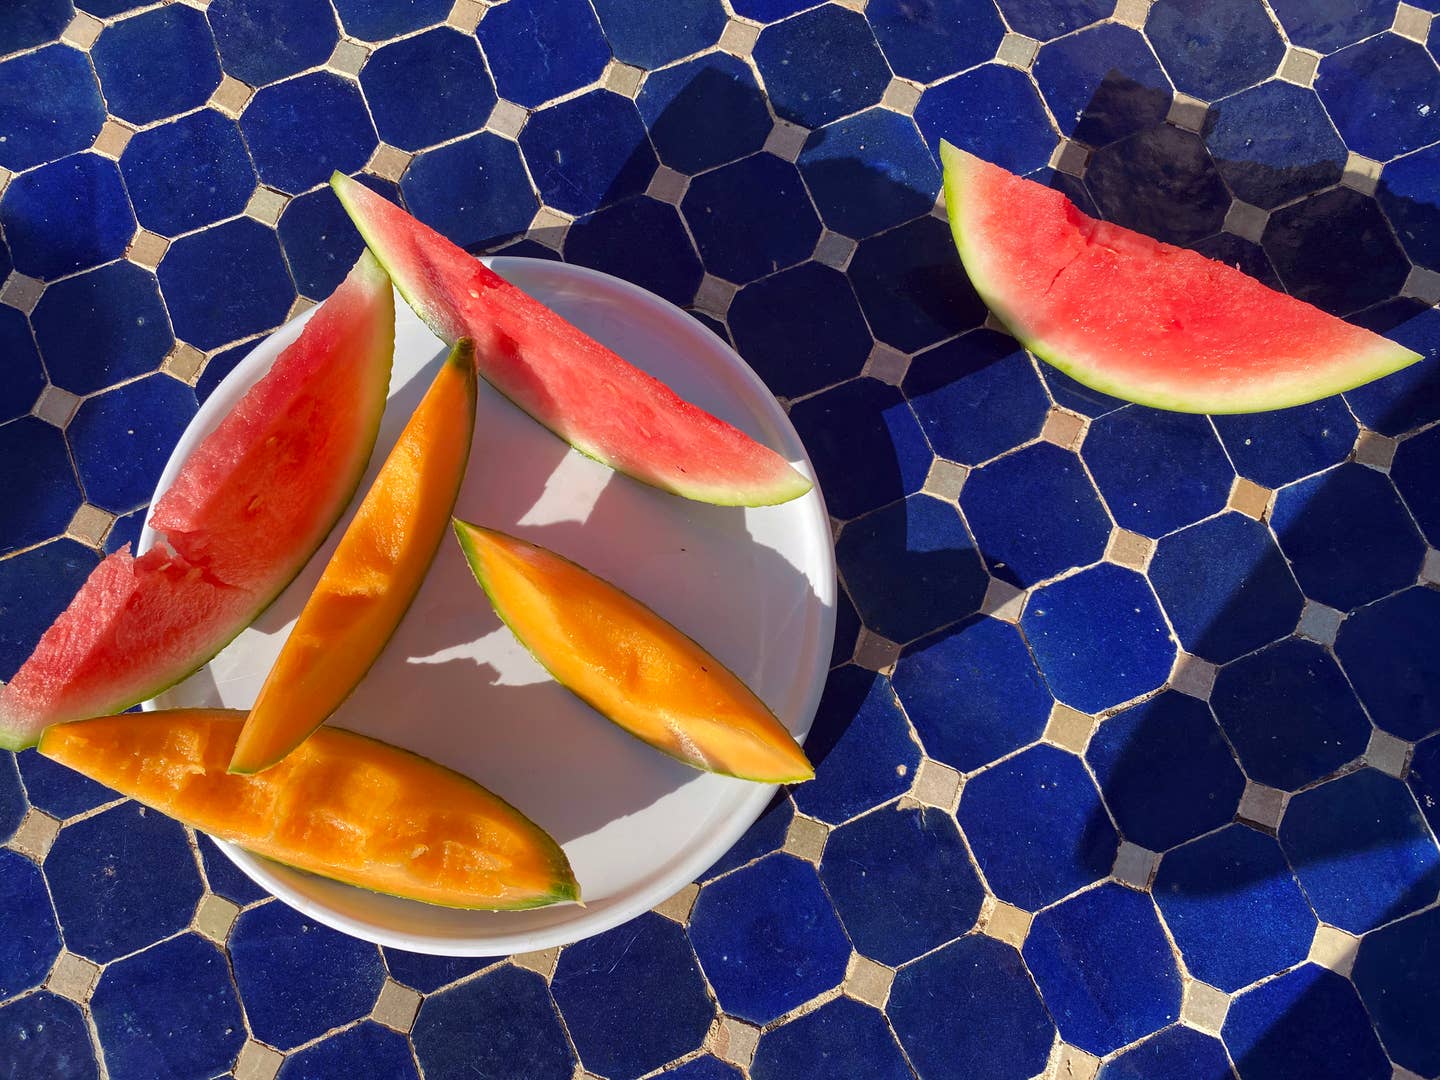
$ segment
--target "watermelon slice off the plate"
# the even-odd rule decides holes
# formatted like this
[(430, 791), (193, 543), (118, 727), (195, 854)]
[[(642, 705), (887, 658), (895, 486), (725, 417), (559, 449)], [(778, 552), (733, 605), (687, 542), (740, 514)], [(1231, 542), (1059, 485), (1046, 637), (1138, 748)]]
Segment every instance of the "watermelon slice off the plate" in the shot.
[(1022, 178), (942, 141), (946, 206), (956, 244), (970, 280), (991, 310), (1029, 351), (1092, 389), (1145, 405), (1182, 412), (1239, 413), (1279, 409), (1319, 399), (1382, 377), (1421, 359), (1415, 352), (1264, 285), (1228, 265), (1083, 214), (1062, 193)]
[(465, 336), (475, 341), (478, 373), (509, 399), (579, 451), (642, 482), (693, 500), (723, 505), (761, 506), (785, 502), (806, 493), (812, 485), (783, 458), (724, 421), (688, 402), (483, 265), (478, 260), (389, 201), (337, 172), (330, 182), (368, 246), (386, 268), (403, 296), (428, 327), (449, 346)]
[(390, 280), (368, 252), (255, 385), (196, 449), (152, 511), (150, 524), (164, 538), (137, 559), (126, 546), (102, 560), (0, 695), (0, 747), (16, 749), (33, 744), (48, 724), (122, 711), (152, 697), (203, 666), (281, 594), (330, 532), (361, 480), (373, 448), (387, 396), (394, 342), (394, 300)]

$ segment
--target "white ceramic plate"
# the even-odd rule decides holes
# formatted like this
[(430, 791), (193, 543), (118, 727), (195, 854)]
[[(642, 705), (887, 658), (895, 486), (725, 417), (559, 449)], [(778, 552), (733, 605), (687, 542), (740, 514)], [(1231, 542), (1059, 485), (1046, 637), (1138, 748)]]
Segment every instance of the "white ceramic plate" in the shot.
[[(331, 722), (416, 751), (471, 776), (516, 806), (563, 843), (588, 906), (563, 905), (520, 912), (461, 912), (364, 892), (276, 864), (222, 843), (220, 848), (255, 882), (322, 923), (363, 939), (414, 951), (451, 955), (501, 955), (567, 943), (609, 929), (663, 901), (701, 873), (736, 841), (772, 798), (773, 787), (696, 772), (635, 741), (552, 681), (494, 615), (448, 535), (416, 601), (381, 658)], [(579, 455), (482, 383), (473, 452), (455, 514), (547, 545), (615, 583), (696, 638), (756, 690), (799, 739), (809, 730), (826, 675), (834, 632), (835, 572), (828, 518), (818, 490), (783, 506), (751, 509), (706, 506), (653, 490)], [(813, 478), (803, 446), (769, 390), (735, 353), (694, 319), (642, 289), (594, 271), (541, 260), (489, 259), (491, 267), (689, 399), (774, 447)], [(146, 707), (217, 706), (248, 708), (349, 519), (348, 515), (279, 601), (205, 668)], [(364, 491), (444, 357), (444, 347), (397, 297), (396, 350), (389, 401)], [(185, 459), (299, 332), (304, 315), (260, 343), (218, 387), (181, 437), (154, 495), (168, 488)], [(139, 548), (155, 542), (147, 521)]]

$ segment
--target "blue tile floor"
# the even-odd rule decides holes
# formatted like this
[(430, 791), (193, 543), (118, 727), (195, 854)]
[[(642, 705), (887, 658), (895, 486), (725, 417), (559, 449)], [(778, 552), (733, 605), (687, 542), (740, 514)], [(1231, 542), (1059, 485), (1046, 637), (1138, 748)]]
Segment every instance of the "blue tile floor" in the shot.
[[(507, 1080), (1256, 1080), (1440, 1079), (1440, 319), (1440, 3), (1429, 0), (429, 0), (15, 0), (0, 5), (0, 657), (8, 679), (102, 554), (134, 538), (158, 471), (191, 414), (256, 340), (333, 289), (361, 245), (323, 182), (335, 168), (355, 175), (476, 253), (504, 248), (601, 268), (667, 297), (733, 343), (785, 405), (811, 452), (835, 522), (842, 591), (834, 666), (809, 742), (818, 778), (778, 796), (736, 847), (670, 903), (598, 938), (542, 954), (453, 960), (382, 950), (326, 929), (270, 899), (196, 834), (26, 752), (0, 755), (0, 1076), (29, 1080), (303, 1080), (492, 1077)], [(1213, 418), (1144, 410), (1087, 389), (1027, 354), (988, 315), (959, 266), (938, 199), (940, 138), (1062, 189), (1086, 211), (1195, 249), (1424, 352), (1424, 363), (1379, 383), (1275, 414)]]

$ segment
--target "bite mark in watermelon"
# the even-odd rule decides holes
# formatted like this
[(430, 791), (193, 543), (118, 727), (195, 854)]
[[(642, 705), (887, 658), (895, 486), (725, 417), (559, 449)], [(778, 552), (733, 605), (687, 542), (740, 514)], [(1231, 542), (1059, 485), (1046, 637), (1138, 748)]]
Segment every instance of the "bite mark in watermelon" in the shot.
[(475, 341), (478, 373), (510, 400), (579, 451), (642, 482), (693, 500), (723, 505), (761, 506), (785, 502), (806, 493), (812, 485), (781, 456), (732, 426), (682, 398), (483, 265), (478, 260), (389, 201), (337, 172), (330, 182), (368, 246), (386, 268), (402, 295), (429, 328), (449, 346), (466, 337)]
[(300, 334), (195, 451), (152, 511), (151, 524), (164, 538), (137, 559), (126, 545), (99, 564), (11, 681), (0, 692), (0, 747), (16, 749), (33, 744), (49, 724), (118, 712), (158, 694), (204, 665), (268, 606), (296, 576), (333, 527), (363, 478), (386, 402), (393, 348), (394, 299), (389, 277), (367, 252), (332, 296), (315, 312)]
[(993, 312), (1028, 350), (1092, 389), (1149, 406), (1183, 412), (1238, 413), (1278, 409), (1313, 401), (1382, 377), (1421, 359), (1420, 354), (1269, 287), (1225, 264), (1083, 214), (1064, 195), (941, 142), (947, 212), (960, 256), (973, 285)]

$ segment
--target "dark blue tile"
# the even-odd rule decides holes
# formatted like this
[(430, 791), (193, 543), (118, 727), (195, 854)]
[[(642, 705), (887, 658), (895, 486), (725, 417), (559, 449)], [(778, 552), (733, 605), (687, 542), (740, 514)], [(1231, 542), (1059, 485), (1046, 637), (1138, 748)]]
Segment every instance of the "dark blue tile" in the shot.
[(475, 38), (444, 26), (386, 45), (372, 53), (361, 70), (360, 83), (380, 138), (389, 144), (412, 152), (483, 128), (497, 97)]
[(246, 1037), (238, 995), (223, 952), (196, 934), (187, 933), (108, 966), (101, 974), (90, 1005), (110, 1075), (117, 1080), (169, 1080), (173, 1077), (210, 1076), (230, 1069)]
[(887, 678), (848, 664), (831, 673), (807, 741), (806, 751), (816, 766), (816, 779), (793, 790), (795, 805), (804, 814), (837, 824), (910, 790), (921, 756)]
[(46, 857), (45, 870), (69, 950), (103, 963), (147, 946), (188, 926), (204, 889), (182, 825), (134, 803), (125, 803), (62, 829)]
[(1036, 916), (1024, 947), (1024, 956), (1064, 1040), (1093, 1054), (1102, 1055), (1157, 1030), (1178, 1018), (1181, 1001), (1181, 982), (1169, 945), (1149, 897), (1110, 882), (1071, 899)]
[[(761, 815), (729, 850), (696, 880), (710, 880), (778, 849), (783, 845), (790, 824), (794, 817), (794, 808), (783, 789), (778, 790)], [(819, 719), (807, 740), (809, 744), (808, 751), (812, 759), (818, 757), (817, 746)]]
[[(1316, 194), (1272, 213), (1262, 238), (1263, 247), (1289, 293), (1334, 314), (1345, 315), (1398, 295), (1409, 272), (1409, 264), (1374, 199), (1342, 186)], [(1333, 252), (1337, 250), (1352, 252), (1356, 262), (1347, 265), (1364, 265), (1367, 273), (1334, 272)]]
[(490, 10), (477, 31), (500, 97), (532, 108), (595, 81), (612, 56), (589, 0), (521, 0)]
[(1339, 463), (1345, 459), (1354, 445), (1358, 428), (1343, 400), (1338, 396), (1291, 408), (1259, 413), (1214, 416), (1213, 421), (1238, 473), (1267, 487), (1276, 488)]
[(135, 125), (147, 124), (204, 105), (221, 81), (221, 68), (205, 13), (182, 5), (161, 7), (107, 26), (90, 51), (110, 113)]
[(148, 5), (148, 0), (78, 0), (75, 6), (81, 10), (100, 17), (107, 17)]
[(239, 122), (263, 183), (295, 195), (327, 181), (334, 171), (357, 172), (369, 159), (377, 147), (376, 133), (357, 84), (332, 73), (316, 72), (261, 89), (252, 97)]
[(258, 180), (236, 123), (216, 110), (205, 109), (140, 132), (131, 138), (120, 160), (120, 168), (142, 227), (170, 237), (240, 213), (245, 208)]
[(716, 44), (726, 24), (727, 16), (720, 0), (675, 0), (664, 5), (656, 5), (644, 0), (594, 0), (594, 6), (605, 34), (617, 60), (647, 69), (657, 68)]
[(376, 947), (325, 927), (278, 901), (242, 912), (229, 936), (229, 950), (237, 984), (246, 1000), (251, 1029), (257, 1038), (279, 1048), (291, 1048), (369, 1013), (384, 982), (385, 971)]
[(902, 969), (895, 978), (886, 1008), (895, 1030), (912, 1063), (927, 1080), (976, 1080), (979, 1076), (999, 1080), (1020, 1080), (1043, 1072), (1056, 1031), (1017, 952), (1008, 945), (987, 937), (972, 934)]
[(8, 753), (0, 753), (0, 843), (8, 841), (26, 815), (29, 805), (25, 790), (22, 786), (16, 763), (16, 755)]
[(1358, 3), (1353, 0), (1271, 0), (1271, 6), (1292, 42), (1302, 47), (1326, 53), (1387, 29), (1392, 24), (1397, 4), (1394, 0), (1378, 0), (1372, 3)]
[(986, 891), (973, 869), (963, 841), (952, 817), (943, 811), (924, 807), (907, 810), (883, 807), (833, 832), (828, 838), (819, 872), (849, 937), (859, 953), (895, 967), (968, 932), (973, 927)]
[(381, 1026), (373, 1021), (367, 1021), (284, 1059), (276, 1080), (331, 1080), (338, 1077), (374, 1076), (394, 1080), (418, 1080), (418, 1073), (405, 1036)]
[(812, 132), (797, 162), (825, 224), (832, 230), (853, 238), (864, 238), (929, 212), (940, 188), (940, 171), (911, 118), (877, 107)]
[[(809, 258), (821, 233), (821, 226), (796, 166), (768, 153), (759, 153), (694, 178), (680, 205), (707, 269), (717, 276), (741, 285)], [(738, 221), (745, 221), (745, 228), (736, 228)]]
[(16, 56), (0, 64), (0, 124), (5, 128), (6, 138), (0, 145), (0, 166), (17, 171), (85, 149), (99, 131), (107, 114), (86, 53), (59, 43), (32, 53)]
[(863, 1061), (866, 1080), (911, 1080), (913, 1075), (881, 1012), (850, 998), (839, 997), (819, 1009), (761, 1036), (751, 1069), (753, 1080), (819, 1080), (847, 1074)]
[(1192, 1028), (1176, 1025), (1113, 1059), (1101, 1067), (1098, 1080), (1232, 1080), (1234, 1075), (1221, 1042)]
[(1209, 102), (1257, 83), (1274, 74), (1285, 52), (1284, 44), (1261, 0), (1160, 0), (1150, 8), (1144, 31), (1177, 89)]
[(1034, 83), (1022, 71), (997, 63), (989, 63), (926, 89), (913, 114), (928, 146), (936, 153), (941, 139), (1016, 173), (1025, 174), (1046, 164), (1058, 139)]
[(702, 1056), (675, 1068), (665, 1071), (662, 1075), (675, 1080), (742, 1080), (742, 1075), (737, 1068), (709, 1056)]
[(99, 561), (93, 550), (69, 539), (60, 539), (0, 561), (0, 595), (27, 597), (25, 604), (7, 604), (0, 608), (0, 678), (10, 679), (30, 653), (44, 632), (65, 607)]
[(902, 387), (934, 450), (942, 457), (973, 466), (1039, 435), (1049, 410), (1049, 399), (1030, 359), (1011, 337), (982, 328), (921, 353), (912, 360)]
[(1302, 195), (1330, 186), (1341, 178), (1347, 150), (1313, 91), (1275, 79), (1211, 105), (1206, 121), (1205, 138), (1216, 165), (1236, 196), (1254, 205), (1273, 208)]
[(1123, 836), (1140, 846), (1162, 852), (1231, 821), (1246, 782), (1205, 703), (1172, 690), (1103, 721), (1085, 753)]
[(1097, 148), (1160, 123), (1167, 115), (1172, 95), (1168, 80), (1139, 32), (1117, 23), (1106, 23), (1047, 44), (1039, 50), (1032, 71), (1062, 133)]
[(1409, 784), (1433, 832), (1440, 836), (1440, 737), (1431, 737), (1418, 744), (1411, 757), (1408, 779)]
[(389, 974), (397, 981), (428, 995), (460, 979), (497, 963), (503, 957), (465, 957), (437, 956), (409, 952), (390, 947), (381, 947)]
[(0, 460), (6, 461), (6, 469), (0, 473), (0, 502), (11, 508), (0, 520), (0, 553), (6, 554), (62, 534), (82, 500), (61, 432), (38, 418), (24, 417), (0, 427)]
[(6, 54), (48, 43), (57, 39), (74, 16), (74, 8), (70, 0), (29, 0), (25, 4), (8, 13), (5, 21), (0, 24), (0, 55)]
[(830, 514), (842, 520), (853, 518), (921, 489), (933, 458), (919, 425), (898, 388), (870, 377), (861, 377), (793, 405), (789, 415), (814, 464)]
[(773, 22), (808, 8), (817, 6), (817, 0), (731, 0), (731, 6), (737, 15), (760, 22)]
[(1153, 888), (1153, 895), (1191, 973), (1197, 979), (1230, 992), (1303, 961), (1308, 954), (1317, 922), (1276, 841), (1241, 824), (1234, 824), (1168, 853), (1162, 860)]
[(346, 34), (370, 41), (380, 41), (444, 22), (453, 5), (451, 0), (332, 0)]
[(849, 523), (838, 540), (837, 555), (843, 577), (866, 627), (897, 642), (906, 642), (978, 612), (990, 579), (955, 507), (925, 495), (915, 495)]
[(65, 280), (48, 288), (31, 316), (35, 335), (52, 382), (80, 396), (157, 369), (174, 342), (154, 275), (138, 266), (123, 260)]
[[(860, 242), (846, 270), (875, 337), (905, 352), (921, 350), (954, 334), (980, 327), (988, 313), (961, 266), (946, 222), (927, 214), (899, 227)], [(928, 382), (938, 389), (1018, 350), (1007, 337), (979, 335), (961, 345), (946, 343), (928, 362), (933, 370)], [(1026, 426), (1026, 385), (1011, 373), (1007, 402), (1018, 410), (1019, 417), (987, 417), (986, 425)], [(956, 428), (974, 426), (979, 417), (962, 417), (952, 424)], [(932, 373), (938, 364), (955, 373), (943, 380)], [(979, 432), (975, 441), (987, 444), (994, 433)], [(932, 413), (944, 407), (937, 402)]]
[(1344, 977), (1312, 964), (1306, 964), (1279, 978), (1264, 984), (1237, 998), (1230, 1006), (1221, 1033), (1243, 1080), (1283, 1080), (1302, 1076), (1310, 1080), (1387, 1080), (1393, 1073), (1353, 987)]
[(196, 832), (196, 839), (203, 865), (205, 875), (211, 891), (241, 906), (266, 898), (270, 895), (236, 867), (227, 856), (220, 852), (211, 838), (204, 834)]
[(14, 177), (0, 200), (0, 218), (16, 269), (33, 277), (51, 279), (99, 265), (123, 255), (137, 225), (116, 164), (94, 153), (81, 153)]
[[(563, 261), (562, 256), (552, 248), (531, 238), (522, 238), (492, 249), (494, 254), (558, 262)], [(696, 315), (695, 311), (689, 314)]]
[(1053, 701), (1018, 631), (1010, 624), (982, 615), (906, 647), (891, 678), (896, 692), (929, 755), (964, 772), (973, 771), (1037, 739), (1047, 723)]
[(861, 624), (859, 615), (841, 583), (837, 582), (836, 605), (836, 625), (831, 657), (832, 668), (848, 661), (853, 656), (858, 640)]
[(1280, 826), (1279, 839), (1320, 920), (1357, 934), (1434, 902), (1440, 889), (1440, 852), (1405, 783), (1366, 768), (1292, 797)]
[(137, 548), (144, 522), (147, 504), (117, 518), (104, 538), (103, 551), (107, 554), (114, 553), (126, 544), (130, 545), (132, 552)]
[(1440, 428), (1432, 428), (1426, 432), (1403, 441), (1397, 449), (1390, 471), (1391, 478), (1432, 547), (1440, 545), (1440, 488), (1433, 484), (1433, 478), (1440, 473)]
[(1416, 262), (1431, 269), (1440, 269), (1440, 198), (1436, 192), (1433, 178), (1440, 169), (1440, 146), (1432, 146), (1388, 163), (1383, 171), (1377, 193), (1377, 197), (1407, 254)]
[(1440, 639), (1440, 591), (1418, 586), (1354, 612), (1341, 626), (1335, 645), (1336, 653), (1376, 726), (1405, 739), (1414, 741), (1440, 730), (1440, 659), (1433, 645)]
[(658, 165), (634, 102), (607, 89), (597, 89), (534, 114), (519, 135), (519, 142), (542, 200), (551, 207), (579, 216), (644, 191)]
[(1357, 463), (1349, 463), (1286, 487), (1277, 494), (1270, 522), (1306, 596), (1344, 611), (1379, 598), (1415, 582), (1426, 546), (1386, 476)]
[(1295, 790), (1326, 776), (1364, 753), (1372, 729), (1335, 659), (1321, 646), (1299, 639), (1286, 639), (1228, 666), (1218, 673), (1211, 697), (1211, 706), (1251, 780), (1285, 790)]
[[(359, 256), (365, 245), (329, 185), (293, 199), (287, 203), (277, 224), (277, 233), (294, 279), (301, 294), (322, 301), (339, 285)], [(399, 189), (388, 181), (361, 174), (356, 180), (396, 203), (400, 202)], [(203, 372), (208, 375), (215, 362), (212, 357)], [(527, 200), (533, 215), (533, 201)]]
[(43, 981), (61, 948), (60, 937), (45, 880), (39, 868), (17, 852), (0, 849), (0, 904), (6, 912), (6, 933), (0, 937), (0, 999), (8, 998), (38, 985)]
[(192, 389), (165, 374), (157, 373), (84, 401), (67, 430), (70, 446), (89, 502), (113, 513), (124, 513), (148, 501), (173, 448), (198, 407)]
[(224, 379), (255, 346), (257, 342), (252, 340), (212, 355), (206, 363), (196, 384), (195, 389), (198, 402), (202, 404)]
[(493, 133), (483, 132), (469, 138), (419, 154), (408, 168), (400, 184), (407, 206), (414, 215), (473, 253), (526, 231), (539, 205), (530, 187), (517, 145)]
[(732, 161), (762, 149), (773, 125), (751, 67), (727, 53), (711, 53), (648, 75), (636, 101), (661, 162), (688, 175)]
[(1151, 589), (1139, 574), (1111, 564), (1103, 564), (1037, 590), (1028, 601), (1021, 625), (1050, 687), (1056, 697), (1082, 711), (1096, 713), (1157, 688), (1169, 677), (1176, 652)]
[(262, 86), (326, 62), (338, 39), (338, 29), (334, 12), (325, 0), (213, 0), (208, 9), (208, 15), (226, 72), (253, 86)]
[(1076, 381), (1048, 363), (1039, 363), (1038, 368), (1056, 404), (1073, 411), (1094, 419), (1125, 406), (1127, 402), (1095, 390)]
[(1025, 588), (1069, 568), (1098, 561), (1103, 555), (1112, 527), (1091, 482), (1075, 453), (1041, 441), (996, 460), (969, 475), (961, 493), (960, 505), (994, 576)]
[(1101, 0), (996, 0), (1011, 28), (1017, 32), (1044, 41), (1067, 33), (1109, 16), (1113, 13), (1113, 6)]
[(650, 911), (623, 925), (568, 947), (562, 953), (550, 987), (581, 1060), (589, 1071), (618, 1080), (632, 1080), (701, 1045), (715, 1012), (682, 926)]
[(207, 351), (256, 333), (272, 329), (283, 322), (296, 296), (275, 232), (253, 219), (239, 218), (180, 239), (169, 247), (157, 273), (177, 337)]
[(1220, 232), (1233, 199), (1200, 136), (1168, 124), (1157, 124), (1099, 149), (1091, 156), (1084, 181), (1104, 219), (1175, 245), (1187, 245)]
[(1421, 424), (1440, 418), (1440, 309), (1427, 308), (1398, 325), (1382, 327), (1383, 331), (1400, 343), (1421, 353), (1426, 359), (1379, 380), (1346, 392), (1345, 398), (1359, 420), (1370, 429), (1389, 436), (1398, 436)]
[(846, 275), (820, 263), (808, 262), (740, 289), (726, 315), (738, 351), (775, 393), (789, 397), (800, 396), (858, 375), (874, 344)]
[(1303, 597), (1269, 530), (1263, 524), (1232, 510), (1163, 538), (1158, 544), (1149, 571), (1150, 579), (1185, 650), (1214, 663), (1226, 663), (1293, 632), (1303, 605)]
[(721, 1008), (728, 1014), (762, 1025), (843, 981), (851, 947), (812, 866), (787, 854), (777, 853), (702, 888), (691, 915), (689, 935)]
[(878, 103), (891, 78), (890, 70), (864, 14), (827, 4), (764, 28), (751, 52), (777, 116), (813, 129)]
[(1236, 475), (1207, 417), (1132, 406), (1105, 415), (1092, 423), (1080, 450), (1120, 527), (1157, 538), (1222, 510)]
[(921, 82), (928, 83), (992, 59), (1004, 33), (1004, 27), (993, 5), (972, 3), (965, 0), (925, 0), (921, 4), (903, 0), (877, 0), (866, 7), (865, 13), (895, 74)]
[(1392, 1061), (1420, 1075), (1440, 1075), (1440, 1032), (1432, 1021), (1440, 1007), (1440, 966), (1435, 963), (1434, 950), (1440, 939), (1440, 908), (1410, 917), (1368, 935), (1361, 941), (1353, 972), (1354, 982)]
[(992, 891), (1000, 899), (1032, 912), (1106, 876), (1111, 872), (1119, 841), (1094, 784), (1078, 757), (1048, 745), (1038, 745), (969, 779), (963, 790), (957, 817)]
[[(566, 233), (564, 248), (567, 261), (598, 269), (632, 282), (676, 304), (685, 305), (693, 299), (705, 272), (675, 207), (640, 194), (576, 221)], [(644, 237), (644, 244), (635, 242), (636, 237)]]
[(1283, 286), (1262, 247), (1254, 242), (1229, 233), (1220, 233), (1190, 245), (1190, 249), (1208, 258), (1224, 262), (1277, 291), (1283, 291)]
[(42, 992), (0, 1008), (0, 1072), (13, 1077), (62, 1077), (66, 1080), (98, 1080), (98, 1067), (85, 1018), (79, 1006), (50, 992)]
[(16, 759), (31, 804), (62, 821), (120, 798), (118, 793), (65, 766), (43, 757), (32, 749), (20, 753)]
[(0, 424), (29, 413), (45, 385), (46, 379), (30, 326), (22, 313), (14, 308), (0, 308), (0, 351), (6, 358), (5, 380), (0, 385)]

